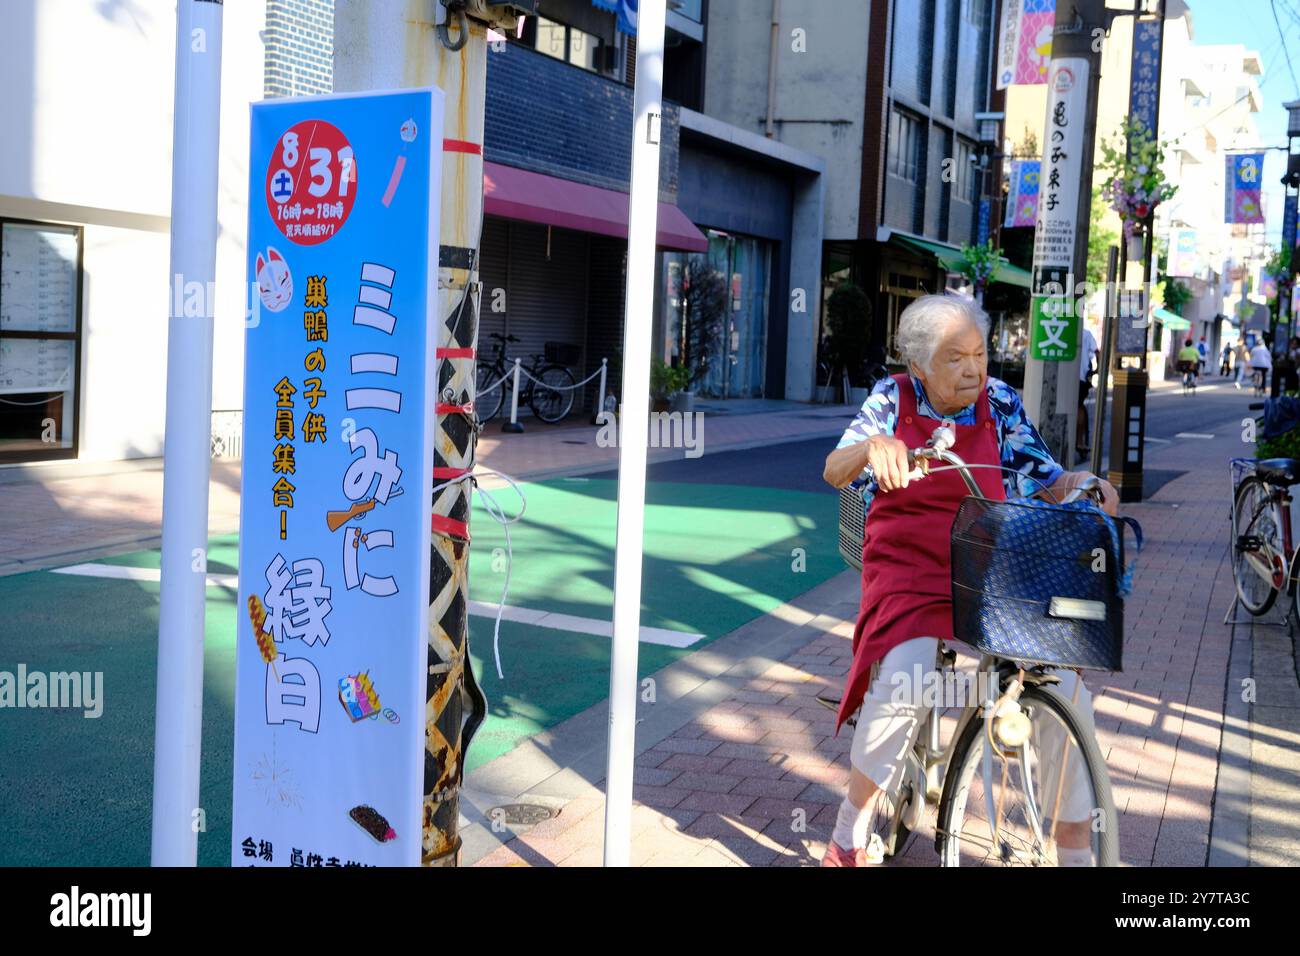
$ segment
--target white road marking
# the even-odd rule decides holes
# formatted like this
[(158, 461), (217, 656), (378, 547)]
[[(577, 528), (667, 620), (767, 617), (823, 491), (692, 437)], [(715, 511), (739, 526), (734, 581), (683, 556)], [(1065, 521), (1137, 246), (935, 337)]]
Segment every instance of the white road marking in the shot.
[[(547, 628), (612, 638), (612, 621), (516, 607), (507, 605), (502, 612), (502, 619)], [(161, 577), (160, 569), (92, 563), (49, 569), (54, 573), (135, 581), (159, 582)], [(704, 634), (643, 626), (639, 629), (641, 643), (678, 648), (688, 648), (703, 638)], [(206, 575), (207, 585), (238, 589), (238, 575), (211, 573)], [(499, 605), (487, 602), (469, 601), (469, 614), (495, 619)]]
[(1143, 440), (1147, 443), (1167, 444), (1172, 442), (1170, 440), (1148, 436)]
[(1176, 433), (1175, 438), (1190, 439), (1212, 439), (1216, 436), (1212, 434), (1188, 432)]

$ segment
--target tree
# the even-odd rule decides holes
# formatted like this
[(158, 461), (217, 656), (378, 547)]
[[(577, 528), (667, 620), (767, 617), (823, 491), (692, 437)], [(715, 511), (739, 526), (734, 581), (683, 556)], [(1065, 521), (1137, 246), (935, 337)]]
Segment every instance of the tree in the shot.
[(1090, 211), (1091, 224), (1089, 229), (1086, 280), (1093, 289), (1100, 288), (1105, 282), (1109, 247), (1119, 242), (1118, 233), (1105, 225), (1110, 210), (1103, 200), (1099, 191), (1093, 190)]

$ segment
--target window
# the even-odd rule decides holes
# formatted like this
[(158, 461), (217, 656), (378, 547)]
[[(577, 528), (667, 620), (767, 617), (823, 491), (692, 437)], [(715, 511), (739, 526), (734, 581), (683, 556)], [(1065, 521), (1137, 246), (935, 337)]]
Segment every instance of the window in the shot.
[(702, 0), (669, 0), (669, 8), (678, 14), (690, 20), (697, 22), (702, 22)]
[(917, 120), (895, 109), (890, 115), (890, 121), (887, 152), (888, 172), (910, 182), (917, 182), (920, 152), (920, 125)]
[(574, 27), (538, 16), (525, 19), (525, 28), (521, 40), (525, 45), (532, 45), (538, 52), (593, 72), (604, 73), (617, 72), (619, 60), (615, 46), (606, 43), (599, 37)]
[(78, 227), (9, 220), (0, 220), (0, 462), (28, 461), (75, 457), (76, 452), (78, 381), (81, 323), (81, 279), (82, 231)]
[(952, 193), (954, 198), (974, 204), (978, 200), (980, 183), (982, 172), (975, 163), (978, 159), (978, 154), (971, 144), (958, 140), (956, 148), (955, 165)]

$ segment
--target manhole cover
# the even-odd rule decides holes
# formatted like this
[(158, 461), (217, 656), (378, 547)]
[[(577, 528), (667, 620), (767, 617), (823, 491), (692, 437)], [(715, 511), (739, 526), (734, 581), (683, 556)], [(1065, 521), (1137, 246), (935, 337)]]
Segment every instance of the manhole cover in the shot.
[(552, 818), (559, 812), (545, 806), (529, 804), (508, 804), (490, 809), (487, 816), (491, 820), (500, 820), (510, 826), (531, 826)]

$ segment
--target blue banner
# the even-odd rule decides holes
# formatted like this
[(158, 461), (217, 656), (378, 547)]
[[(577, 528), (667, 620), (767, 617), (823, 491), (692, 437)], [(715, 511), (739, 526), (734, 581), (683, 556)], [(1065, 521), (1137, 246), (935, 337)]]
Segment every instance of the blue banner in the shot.
[(1135, 20), (1131, 65), (1130, 116), (1154, 133), (1157, 129), (1162, 51), (1162, 23), (1159, 18)]
[(246, 332), (236, 671), (232, 864), (239, 866), (418, 865), (421, 861), (433, 442), (433, 389), (443, 112), (441, 89), (293, 98), (252, 104), (247, 272), (259, 310)]
[(1297, 219), (1297, 196), (1293, 194), (1288, 194), (1285, 199), (1284, 210), (1283, 237), (1283, 250), (1293, 249), (1296, 245)]
[(1225, 186), (1225, 223), (1260, 223), (1264, 221), (1261, 198), (1264, 152), (1251, 152), (1247, 153), (1234, 153), (1226, 155)]
[(592, 0), (593, 5), (600, 9), (617, 14), (616, 24), (618, 29), (635, 38), (637, 30), (637, 8), (638, 0)]

